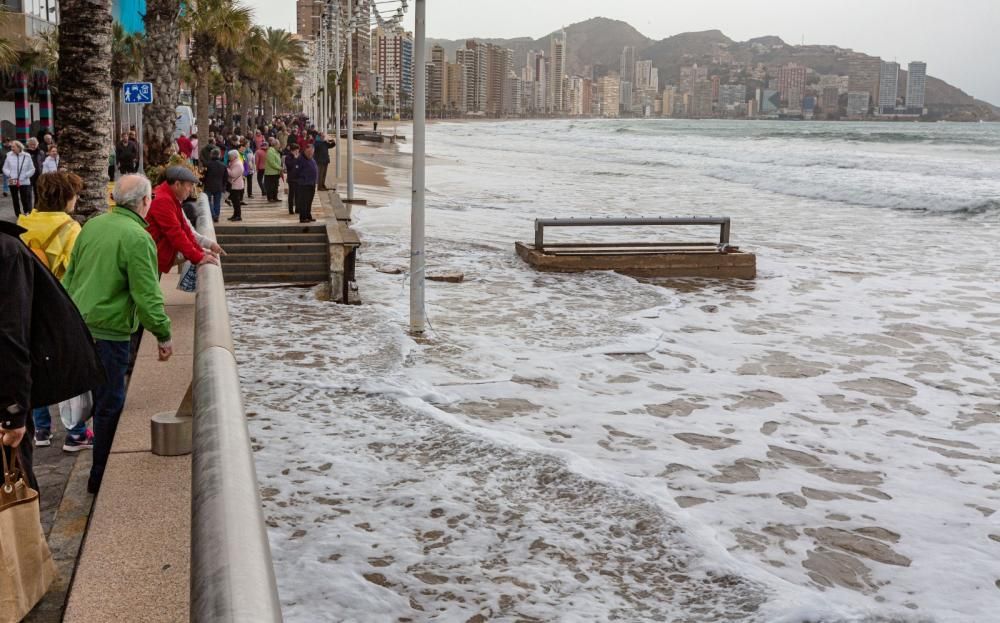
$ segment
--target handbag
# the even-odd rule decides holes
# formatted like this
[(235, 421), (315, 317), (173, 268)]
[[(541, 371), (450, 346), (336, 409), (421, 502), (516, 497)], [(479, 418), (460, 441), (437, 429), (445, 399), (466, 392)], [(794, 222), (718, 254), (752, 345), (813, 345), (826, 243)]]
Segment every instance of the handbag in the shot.
[(182, 268), (182, 276), (177, 285), (177, 289), (184, 292), (193, 293), (197, 291), (197, 265), (188, 262), (184, 268)]
[(0, 451), (3, 458), (3, 481), (0, 485), (0, 623), (15, 623), (23, 619), (42, 598), (58, 574), (41, 525), (38, 492), (29, 486), (20, 463), (18, 449), (12, 449), (10, 464), (7, 459), (7, 452)]
[(67, 430), (71, 430), (82, 422), (85, 422), (90, 419), (92, 412), (93, 404), (91, 392), (88, 392), (59, 403), (58, 408), (62, 422)]

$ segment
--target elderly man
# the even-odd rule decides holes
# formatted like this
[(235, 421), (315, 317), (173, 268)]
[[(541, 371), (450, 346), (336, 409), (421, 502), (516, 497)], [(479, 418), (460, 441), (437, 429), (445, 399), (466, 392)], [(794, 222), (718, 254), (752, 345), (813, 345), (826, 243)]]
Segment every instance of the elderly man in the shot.
[(138, 329), (140, 323), (158, 339), (159, 360), (166, 361), (172, 356), (171, 323), (165, 311), (163, 295), (158, 282), (157, 250), (147, 231), (145, 218), (152, 202), (150, 182), (140, 175), (126, 175), (119, 179), (113, 191), (115, 206), (111, 211), (89, 221), (77, 239), (63, 284), (80, 311), (95, 340), (97, 351), (107, 375), (107, 382), (93, 390), (94, 454), (88, 489), (93, 494), (98, 493), (124, 403), (131, 337)]
[(267, 199), (269, 203), (281, 202), (278, 196), (279, 181), (282, 173), (282, 158), (279, 148), (279, 141), (271, 137), (265, 160), (265, 186)]
[(52, 273), (18, 237), (27, 231), (12, 223), (0, 220), (0, 321), (0, 360), (4, 372), (0, 376), (0, 444), (8, 455), (17, 449), (29, 484), (38, 489), (32, 471), (32, 443), (24, 439), (33, 437), (32, 408), (54, 404), (81, 394), (104, 382), (104, 374), (90, 333), (75, 305)]
[(147, 219), (149, 232), (157, 248), (159, 272), (166, 273), (177, 263), (179, 255), (197, 266), (203, 263), (219, 264), (218, 256), (223, 250), (217, 243), (212, 242), (207, 252), (199, 244), (190, 226), (183, 216), (182, 203), (189, 198), (194, 187), (199, 181), (193, 171), (183, 166), (174, 166), (166, 169), (164, 182), (156, 188), (155, 195)]

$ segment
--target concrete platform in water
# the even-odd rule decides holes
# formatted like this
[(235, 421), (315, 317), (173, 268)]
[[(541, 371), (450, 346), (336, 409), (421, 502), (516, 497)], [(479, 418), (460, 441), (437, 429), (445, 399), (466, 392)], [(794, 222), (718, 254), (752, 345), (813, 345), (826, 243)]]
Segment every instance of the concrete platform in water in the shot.
[[(600, 270), (609, 270), (636, 277), (699, 277), (733, 279), (754, 279), (756, 275), (756, 256), (729, 245), (730, 218), (695, 217), (691, 218), (563, 219), (536, 219), (535, 244), (516, 242), (515, 247), (518, 256), (537, 270), (551, 272), (580, 272)], [(720, 242), (626, 242), (544, 243), (544, 231), (545, 227), (570, 227), (647, 226), (652, 225), (678, 226), (699, 225), (716, 225), (720, 227)]]

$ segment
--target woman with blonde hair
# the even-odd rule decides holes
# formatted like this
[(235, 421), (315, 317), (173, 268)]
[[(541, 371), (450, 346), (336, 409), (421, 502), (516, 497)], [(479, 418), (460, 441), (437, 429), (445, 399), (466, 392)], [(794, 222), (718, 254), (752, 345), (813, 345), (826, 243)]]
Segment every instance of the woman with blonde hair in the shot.
[(30, 213), (32, 208), (32, 196), (31, 181), (35, 171), (34, 159), (25, 151), (24, 145), (18, 141), (11, 141), (10, 150), (5, 159), (2, 170), (8, 179), (16, 217), (22, 213), (26, 215)]
[[(67, 271), (75, 242), (82, 228), (70, 215), (75, 208), (79, 194), (83, 188), (82, 179), (74, 173), (56, 171), (43, 174), (38, 178), (34, 211), (18, 218), (18, 225), (26, 230), (21, 236), (22, 240), (57, 279), (61, 279)], [(92, 434), (88, 431), (85, 420), (68, 430), (63, 446), (63, 451), (72, 452), (93, 448)], [(48, 406), (33, 409), (33, 418), (35, 426), (35, 445), (39, 447), (51, 446), (51, 418)]]
[(230, 185), (230, 191), (229, 196), (233, 209), (233, 216), (227, 220), (235, 222), (242, 221), (241, 214), (241, 208), (245, 187), (245, 165), (239, 151), (235, 149), (228, 151), (228, 159), (227, 174)]

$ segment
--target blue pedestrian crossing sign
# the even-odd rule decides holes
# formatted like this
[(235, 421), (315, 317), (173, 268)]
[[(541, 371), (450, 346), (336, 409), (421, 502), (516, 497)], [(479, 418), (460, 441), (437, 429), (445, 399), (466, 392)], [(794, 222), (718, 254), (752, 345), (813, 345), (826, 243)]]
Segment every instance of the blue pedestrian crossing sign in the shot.
[(133, 83), (125, 83), (123, 87), (123, 99), (124, 103), (133, 104), (151, 104), (153, 101), (153, 85), (149, 82), (137, 82)]

